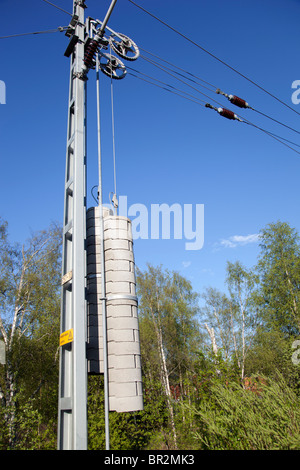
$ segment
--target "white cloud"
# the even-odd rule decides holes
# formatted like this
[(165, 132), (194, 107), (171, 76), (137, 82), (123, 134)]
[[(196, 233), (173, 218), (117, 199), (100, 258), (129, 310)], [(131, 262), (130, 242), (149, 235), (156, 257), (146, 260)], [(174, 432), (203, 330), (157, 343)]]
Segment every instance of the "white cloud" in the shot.
[(238, 246), (242, 246), (253, 243), (257, 243), (259, 240), (260, 235), (258, 234), (250, 234), (245, 236), (241, 235), (236, 235), (232, 236), (227, 239), (223, 239), (220, 241), (220, 245), (227, 248), (234, 248)]
[(191, 261), (182, 261), (182, 264), (184, 268), (186, 268), (190, 266), (191, 265)]

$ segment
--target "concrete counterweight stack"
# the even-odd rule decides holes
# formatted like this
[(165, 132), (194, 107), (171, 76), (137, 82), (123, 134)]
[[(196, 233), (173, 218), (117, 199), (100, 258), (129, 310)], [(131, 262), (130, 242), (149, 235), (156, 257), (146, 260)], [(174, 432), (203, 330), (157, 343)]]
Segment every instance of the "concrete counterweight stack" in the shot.
[[(135, 268), (131, 227), (131, 221), (125, 217), (112, 215), (108, 209), (103, 209), (103, 220), (105, 272), (107, 331), (108, 374), (109, 388), (109, 410), (121, 412), (143, 410), (141, 361), (136, 290)], [(104, 372), (103, 359), (102, 296), (101, 281), (101, 250), (102, 236), (99, 207), (92, 207), (87, 212), (87, 345), (88, 373), (97, 374)]]

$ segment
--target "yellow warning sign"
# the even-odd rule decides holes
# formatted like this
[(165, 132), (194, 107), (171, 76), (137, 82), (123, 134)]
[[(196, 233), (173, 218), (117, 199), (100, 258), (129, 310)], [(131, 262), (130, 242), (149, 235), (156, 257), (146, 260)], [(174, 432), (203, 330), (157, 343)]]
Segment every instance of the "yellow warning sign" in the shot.
[(74, 337), (73, 336), (73, 328), (63, 332), (60, 336), (60, 346), (62, 346), (71, 342), (73, 342)]

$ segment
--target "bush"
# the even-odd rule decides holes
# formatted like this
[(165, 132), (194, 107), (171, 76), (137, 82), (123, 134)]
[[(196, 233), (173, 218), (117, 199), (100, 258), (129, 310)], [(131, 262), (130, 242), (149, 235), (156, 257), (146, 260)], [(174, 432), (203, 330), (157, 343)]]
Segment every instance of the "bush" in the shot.
[(281, 450), (300, 449), (300, 400), (291, 388), (290, 389), (281, 375), (275, 380), (269, 380), (265, 377), (256, 391), (246, 390), (236, 383), (232, 382), (225, 385), (217, 383), (212, 386), (210, 401), (202, 402), (194, 411), (197, 422), (197, 430), (194, 434), (195, 439), (202, 444), (202, 448), (213, 450)]

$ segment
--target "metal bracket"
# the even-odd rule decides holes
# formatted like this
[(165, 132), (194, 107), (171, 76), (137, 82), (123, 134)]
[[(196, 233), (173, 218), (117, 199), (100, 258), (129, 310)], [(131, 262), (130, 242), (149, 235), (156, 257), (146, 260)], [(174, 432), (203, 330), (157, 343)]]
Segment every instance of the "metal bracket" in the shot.
[(84, 72), (82, 71), (80, 72), (75, 72), (73, 73), (73, 77), (80, 79), (84, 81), (87, 81), (88, 79), (88, 78)]

